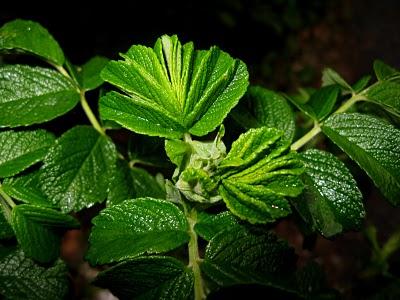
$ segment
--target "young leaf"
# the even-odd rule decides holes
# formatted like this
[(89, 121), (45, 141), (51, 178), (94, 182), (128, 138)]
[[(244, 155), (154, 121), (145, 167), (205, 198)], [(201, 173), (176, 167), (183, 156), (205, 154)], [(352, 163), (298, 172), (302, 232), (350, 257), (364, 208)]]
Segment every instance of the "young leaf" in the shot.
[(326, 237), (331, 237), (343, 231), (359, 229), (365, 216), (361, 193), (358, 188), (356, 182), (349, 171), (343, 163), (330, 153), (312, 149), (300, 154), (300, 156), (305, 165), (305, 172), (303, 175), (303, 180), (305, 184), (305, 190), (298, 199), (292, 201), (292, 202), (301, 215), (313, 228), (317, 230)]
[(0, 132), (0, 177), (9, 177), (17, 174), (34, 164), (42, 160), (47, 153), (50, 147), (54, 144), (55, 140), (54, 136), (50, 133), (43, 130), (36, 130), (34, 131), (6, 131)]
[(20, 65), (6, 65), (0, 67), (0, 105), (0, 126), (14, 127), (35, 124), (45, 122), (51, 120), (68, 112), (77, 104), (80, 98), (78, 90), (72, 81), (63, 75), (53, 70), (45, 68)]
[(198, 213), (198, 220), (195, 225), (194, 229), (199, 236), (208, 241), (209, 241), (216, 235), (220, 232), (229, 228), (239, 226), (239, 220), (233, 215), (227, 211), (215, 215), (202, 212)]
[(351, 93), (353, 90), (351, 86), (335, 71), (333, 69), (327, 68), (323, 70), (322, 79), (322, 86), (336, 85), (340, 86), (343, 92)]
[(193, 299), (193, 272), (176, 259), (171, 257), (155, 256), (149, 256), (147, 257), (141, 257), (123, 262), (104, 271), (99, 273), (93, 284), (100, 287), (108, 289), (116, 296), (121, 299), (164, 300), (174, 299), (179, 300)]
[(374, 117), (357, 113), (334, 114), (327, 119), (322, 127), (322, 131), (335, 143), (364, 169), (384, 195), (394, 205), (400, 205), (400, 169), (399, 166), (400, 162), (400, 130), (397, 129), (383, 121)]
[(277, 129), (261, 127), (257, 129), (252, 129), (242, 135), (233, 143), (230, 151), (220, 164), (218, 173), (221, 179), (221, 183), (218, 190), (227, 206), (233, 214), (252, 223), (265, 223), (274, 221), (279, 218), (287, 215), (291, 212), (289, 203), (284, 197), (296, 197), (302, 192), (303, 185), (299, 177), (303, 170), (301, 161), (294, 152), (288, 152), (289, 142), (282, 138), (283, 133)]
[(89, 239), (90, 247), (86, 258), (94, 265), (114, 262), (136, 257), (145, 253), (162, 253), (176, 248), (185, 243), (189, 240), (188, 229), (188, 224), (184, 215), (175, 205), (167, 201), (149, 198), (141, 198), (133, 200), (128, 200), (104, 210), (93, 221), (94, 227)]
[(278, 240), (275, 235), (258, 230), (251, 230), (237, 227), (222, 231), (212, 238), (206, 249), (205, 258), (201, 265), (201, 269), (210, 280), (221, 287), (239, 284), (259, 284), (289, 291), (295, 291), (295, 287), (288, 285), (288, 279), (295, 268), (295, 255), (293, 249), (289, 248), (287, 243)]
[(107, 58), (100, 56), (96, 56), (92, 58), (81, 67), (80, 72), (77, 73), (77, 79), (80, 85), (83, 89), (87, 91), (89, 90), (93, 90), (99, 87), (104, 81), (101, 79), (100, 74), (101, 71), (109, 61)]
[(107, 137), (100, 134), (94, 129), (88, 126), (76, 126), (62, 135), (57, 141), (55, 146), (51, 149), (44, 161), (40, 176), (41, 187), (44, 193), (53, 204), (61, 208), (62, 212), (78, 211), (85, 207), (89, 207), (96, 203), (106, 199), (110, 183), (114, 173), (116, 158), (116, 150), (112, 141)]
[(126, 97), (114, 92), (107, 95), (100, 100), (100, 111), (103, 118), (112, 120), (133, 131), (144, 134), (172, 138), (180, 138), (184, 133), (189, 132), (197, 136), (202, 136), (215, 129), (237, 103), (246, 90), (248, 83), (248, 74), (244, 63), (232, 57), (215, 47), (207, 51), (194, 51), (192, 42), (182, 46), (175, 35), (171, 37), (165, 35), (158, 39), (153, 49), (142, 46), (132, 46), (126, 54), (122, 55), (125, 61), (111, 61), (101, 73), (102, 79), (116, 86), (130, 96)]
[(263, 126), (283, 130), (285, 139), (292, 140), (295, 132), (294, 114), (291, 108), (284, 97), (270, 90), (257, 86), (250, 86), (247, 91), (244, 98), (237, 107), (232, 110), (231, 115), (236, 121), (246, 129), (254, 128)]
[(52, 261), (59, 256), (60, 240), (59, 229), (75, 228), (79, 227), (79, 223), (71, 216), (62, 214), (58, 211), (48, 208), (31, 205), (23, 204), (14, 207), (12, 211), (12, 225), (17, 239), (26, 256), (30, 257), (40, 262), (45, 263)]
[(397, 77), (397, 80), (400, 76), (400, 71), (384, 63), (383, 61), (379, 60), (375, 60), (373, 64), (374, 71), (376, 76), (379, 81), (384, 81), (388, 80), (390, 81)]
[(7, 178), (3, 181), (2, 186), (3, 190), (11, 197), (24, 202), (30, 204), (46, 207), (52, 207), (53, 205), (47, 198), (42, 191), (40, 187), (39, 176), (40, 178), (40, 171), (35, 171), (30, 173), (21, 175), (15, 177), (11, 177)]
[(400, 118), (400, 84), (395, 82), (387, 81), (381, 81), (376, 83), (366, 90), (364, 94), (366, 98), (370, 101), (378, 104), (384, 108), (388, 111), (394, 114)]
[(60, 260), (50, 267), (44, 267), (37, 264), (32, 260), (26, 257), (22, 250), (16, 250), (9, 254), (0, 261), (0, 295), (3, 295), (7, 299), (18, 300), (22, 299), (33, 300), (41, 299), (46, 300), (63, 300), (68, 290), (68, 284), (67, 269), (64, 263)]
[(367, 76), (364, 76), (359, 80), (352, 86), (353, 90), (357, 93), (359, 93), (364, 90), (367, 86), (370, 80), (371, 80), (371, 76), (369, 75), (365, 75)]
[(52, 37), (48, 31), (38, 23), (26, 20), (17, 19), (3, 25), (0, 29), (0, 51), (11, 50), (19, 50), (36, 55), (56, 65), (61, 66), (64, 64), (64, 54), (56, 40)]
[(150, 197), (164, 199), (166, 195), (165, 192), (155, 178), (144, 169), (133, 167), (134, 168), (129, 168), (126, 162), (118, 161), (116, 174), (113, 180), (107, 200), (107, 206), (110, 206), (118, 204), (127, 199), (146, 197)]

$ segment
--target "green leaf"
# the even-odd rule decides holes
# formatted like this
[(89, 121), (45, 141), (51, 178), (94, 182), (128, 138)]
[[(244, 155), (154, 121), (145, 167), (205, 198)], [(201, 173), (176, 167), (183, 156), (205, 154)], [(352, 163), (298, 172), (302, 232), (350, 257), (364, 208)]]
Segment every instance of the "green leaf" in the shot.
[(40, 262), (45, 263), (52, 261), (59, 256), (60, 244), (61, 238), (59, 234), (61, 229), (74, 228), (79, 227), (79, 223), (71, 216), (62, 214), (58, 211), (48, 208), (32, 205), (22, 204), (14, 207), (12, 211), (12, 224), (17, 240), (27, 256), (32, 258)]
[(364, 90), (367, 86), (370, 80), (371, 80), (371, 76), (369, 75), (365, 75), (367, 76), (364, 76), (353, 85), (353, 87), (352, 87), (355, 92), (355, 93), (359, 93)]
[(176, 259), (171, 257), (155, 256), (148, 257), (141, 257), (123, 262), (100, 273), (94, 281), (94, 285), (108, 289), (116, 296), (120, 299), (167, 300), (171, 299), (178, 300), (193, 299), (193, 287), (194, 281), (193, 276), (193, 272)]
[(340, 76), (337, 72), (330, 68), (326, 68), (323, 70), (322, 79), (322, 86), (336, 85), (336, 84), (340, 86), (343, 92), (350, 92), (350, 94), (353, 90), (351, 86)]
[(171, 167), (164, 149), (164, 140), (160, 138), (156, 137), (152, 137), (143, 135), (133, 135), (129, 141), (128, 149), (128, 153), (131, 165), (136, 164), (148, 166), (153, 166), (159, 168), (166, 168)]
[(286, 242), (278, 240), (275, 235), (258, 230), (252, 230), (234, 227), (221, 232), (212, 238), (206, 249), (205, 258), (201, 265), (201, 269), (210, 280), (219, 286), (223, 287), (241, 284), (259, 284), (288, 291), (292, 291), (296, 288), (287, 284), (289, 278), (294, 270), (296, 258), (293, 249), (289, 248)]
[(288, 150), (289, 142), (282, 138), (283, 133), (277, 129), (261, 127), (256, 129), (252, 129), (242, 135), (232, 144), (232, 148), (225, 158), (219, 165), (220, 186), (218, 190), (227, 206), (233, 214), (252, 223), (264, 223), (274, 221), (278, 218), (288, 215), (291, 211), (289, 203), (284, 197), (296, 197), (301, 193), (303, 186), (299, 176), (303, 171), (302, 164), (296, 153)]
[(35, 171), (30, 173), (21, 175), (15, 177), (11, 177), (7, 178), (3, 181), (2, 186), (3, 190), (11, 197), (26, 203), (41, 206), (48, 207), (52, 207), (53, 205), (47, 198), (40, 188), (40, 184), (39, 179), (40, 175), (40, 171)]
[[(9, 239), (13, 237), (14, 235), (13, 229), (12, 228), (8, 222), (6, 218), (5, 213), (0, 205), (0, 240), (5, 239)], [(0, 258), (1, 260), (1, 256)]]
[(340, 114), (333, 115), (327, 119), (322, 127), (322, 131), (345, 152), (354, 160), (358, 163), (363, 170), (369, 175), (376, 185), (390, 202), (394, 205), (400, 204), (400, 167), (400, 130), (397, 129), (381, 120), (374, 117), (357, 113)]
[(326, 237), (331, 237), (343, 231), (354, 230), (359, 230), (365, 215), (362, 199), (362, 195), (357, 186), (357, 184), (350, 172), (343, 163), (331, 154), (320, 150), (312, 149), (300, 154), (306, 168), (303, 179), (305, 185), (305, 190), (298, 199), (292, 201), (292, 202), (304, 220)]
[(310, 99), (307, 103), (311, 108), (315, 115), (317, 122), (322, 120), (331, 113), (334, 106), (339, 95), (340, 89), (337, 85), (329, 85), (324, 87), (323, 87), (311, 95)]
[(199, 236), (208, 241), (209, 241), (216, 235), (220, 232), (227, 229), (237, 226), (239, 226), (239, 220), (233, 215), (230, 212), (226, 211), (215, 215), (202, 212), (198, 213), (198, 220), (195, 225), (194, 229)]
[(168, 156), (172, 163), (173, 163), (177, 166), (178, 170), (183, 170), (189, 162), (190, 158), (193, 153), (193, 149), (191, 145), (189, 143), (179, 140), (166, 140), (165, 143), (165, 148), (167, 156)]
[(383, 81), (397, 79), (400, 77), (400, 72), (396, 69), (384, 63), (383, 61), (379, 60), (375, 60), (373, 64), (374, 71), (376, 76), (379, 81)]
[(133, 131), (143, 134), (172, 138), (180, 138), (186, 131), (197, 136), (202, 136), (213, 130), (221, 123), (228, 113), (237, 103), (246, 90), (248, 83), (248, 74), (244, 63), (231, 57), (216, 47), (212, 47), (207, 51), (194, 51), (192, 42), (182, 46), (177, 37), (164, 35), (156, 41), (154, 49), (142, 46), (132, 46), (126, 54), (120, 55), (126, 60), (122, 61), (111, 61), (100, 74), (104, 80), (118, 87), (130, 97), (126, 97), (114, 92), (103, 97), (100, 103), (100, 111), (103, 119), (110, 119)]
[(39, 299), (48, 300), (63, 300), (68, 291), (68, 285), (67, 269), (65, 265), (61, 260), (57, 261), (54, 265), (47, 267), (40, 266), (30, 259), (25, 256), (22, 250), (17, 250), (7, 256), (0, 261), (0, 294), (7, 299), (20, 300), (20, 299), (35, 300)]
[(282, 130), (285, 138), (292, 141), (295, 131), (295, 127), (293, 111), (284, 97), (270, 90), (257, 86), (250, 86), (244, 98), (236, 108), (233, 109), (231, 113), (233, 118), (242, 126), (247, 129), (265, 126), (265, 127), (276, 128)]
[(118, 161), (116, 174), (113, 180), (107, 200), (107, 206), (110, 206), (118, 204), (125, 200), (134, 198), (149, 197), (165, 199), (165, 192), (155, 178), (144, 169), (134, 167), (130, 169), (126, 162)]
[(4, 24), (0, 29), (0, 50), (19, 50), (36, 55), (56, 65), (61, 66), (64, 64), (64, 54), (56, 40), (52, 37), (48, 31), (38, 23), (31, 21), (18, 19)]
[(141, 198), (133, 200), (128, 200), (104, 210), (93, 221), (94, 226), (89, 239), (90, 247), (86, 258), (93, 264), (104, 264), (119, 261), (138, 256), (145, 253), (157, 253), (166, 252), (176, 248), (185, 243), (189, 240), (188, 229), (188, 224), (184, 215), (175, 205), (167, 201), (149, 198)]
[(50, 147), (54, 144), (55, 140), (54, 136), (50, 133), (43, 130), (36, 130), (34, 131), (6, 131), (0, 132), (0, 177), (9, 177), (17, 174), (38, 162), (42, 160), (47, 153)]
[(101, 79), (100, 74), (101, 70), (105, 67), (109, 60), (107, 58), (100, 56), (95, 56), (87, 62), (80, 68), (80, 72), (78, 72), (77, 77), (79, 83), (83, 89), (87, 91), (89, 90), (93, 90), (99, 87), (104, 81)]
[(76, 126), (65, 133), (61, 136), (45, 158), (40, 177), (41, 187), (45, 195), (64, 212), (77, 211), (106, 199), (109, 187), (114, 174), (116, 159), (116, 151), (115, 146), (109, 138), (100, 134), (94, 129), (88, 126)]
[(72, 81), (63, 75), (53, 70), (45, 68), (20, 65), (6, 65), (0, 67), (0, 105), (0, 126), (14, 127), (42, 123), (51, 120), (68, 112), (77, 104), (80, 98), (78, 90)]
[(395, 82), (387, 81), (381, 81), (376, 83), (366, 90), (364, 94), (366, 98), (370, 101), (378, 104), (384, 108), (388, 111), (394, 114), (400, 118), (400, 84)]

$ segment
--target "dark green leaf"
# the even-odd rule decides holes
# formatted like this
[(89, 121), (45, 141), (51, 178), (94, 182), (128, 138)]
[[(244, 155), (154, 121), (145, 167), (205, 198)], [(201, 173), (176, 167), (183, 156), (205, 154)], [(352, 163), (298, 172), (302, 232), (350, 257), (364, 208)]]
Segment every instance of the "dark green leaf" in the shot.
[(44, 300), (63, 300), (68, 291), (68, 284), (67, 269), (65, 265), (62, 261), (58, 261), (52, 266), (46, 268), (37, 264), (32, 260), (26, 257), (22, 250), (17, 250), (7, 256), (0, 261), (0, 294), (7, 299), (18, 300), (22, 299), (31, 300), (43, 299)]
[(48, 198), (64, 212), (77, 211), (85, 207), (89, 207), (98, 202), (105, 200), (107, 196), (109, 187), (114, 174), (116, 159), (116, 150), (112, 141), (107, 137), (100, 134), (94, 129), (88, 126), (77, 126), (62, 135), (46, 157), (44, 163), (40, 176), (43, 191)]
[(395, 82), (387, 81), (382, 81), (376, 83), (366, 90), (364, 94), (367, 99), (382, 106), (383, 108), (399, 117), (400, 117), (400, 84)]
[(197, 234), (206, 240), (209, 241), (217, 234), (222, 231), (239, 225), (239, 220), (233, 215), (227, 211), (215, 215), (202, 212), (199, 213), (197, 222), (194, 228)]
[(384, 63), (383, 61), (379, 60), (375, 60), (373, 65), (374, 71), (376, 76), (379, 81), (383, 81), (397, 79), (397, 81), (400, 77), (400, 72), (396, 69)]
[(336, 85), (329, 85), (324, 87), (323, 87), (311, 95), (310, 99), (307, 103), (311, 108), (315, 116), (317, 121), (319, 121), (323, 119), (330, 114), (335, 104), (339, 94), (340, 88)]
[(18, 19), (5, 24), (0, 29), (0, 50), (21, 50), (41, 57), (56, 65), (61, 66), (64, 64), (64, 54), (56, 40), (52, 37), (48, 31), (38, 23), (31, 21)]
[(38, 67), (34, 67), (19, 65), (8, 65), (0, 67), (0, 126), (14, 127), (39, 123), (51, 120), (68, 112), (78, 103), (80, 97), (77, 89), (72, 81), (54, 70)]
[(9, 177), (17, 174), (34, 164), (42, 160), (47, 153), (50, 147), (54, 144), (55, 140), (54, 136), (50, 133), (43, 130), (37, 130), (35, 131), (8, 131), (0, 132), (0, 177)]
[(77, 75), (77, 78), (82, 88), (87, 91), (95, 89), (99, 87), (104, 81), (101, 79), (100, 74), (101, 71), (109, 61), (107, 58), (100, 56), (95, 56), (83, 65)]
[(336, 85), (340, 86), (343, 92), (350, 92), (350, 94), (353, 90), (351, 86), (335, 71), (333, 69), (327, 68), (323, 70), (322, 79), (322, 86)]
[(121, 263), (99, 274), (94, 282), (94, 284), (100, 287), (109, 289), (114, 295), (121, 299), (166, 300), (174, 299), (175, 300), (184, 300), (193, 298), (193, 285), (194, 281), (192, 271), (186, 267), (178, 260), (171, 257), (151, 256), (149, 257), (141, 257)]
[(27, 256), (32, 258), (40, 262), (45, 263), (49, 262), (59, 257), (60, 243), (61, 238), (59, 234), (60, 229), (75, 228), (79, 227), (79, 223), (71, 216), (62, 214), (58, 211), (48, 208), (31, 205), (23, 204), (14, 207), (12, 211), (12, 224), (17, 240)]
[(323, 132), (366, 171), (376, 185), (392, 204), (396, 205), (400, 204), (400, 167), (400, 130), (397, 129), (381, 120), (374, 117), (357, 113), (340, 114), (333, 115), (326, 120), (322, 129)]
[(167, 201), (149, 198), (141, 198), (133, 200), (128, 200), (104, 210), (93, 221), (94, 227), (90, 236), (90, 247), (86, 258), (93, 264), (102, 264), (109, 263), (135, 257), (145, 253), (159, 253), (168, 251), (178, 247), (187, 242), (189, 238), (188, 231), (188, 224), (184, 215), (175, 205)]
[[(3, 210), (1, 206), (0, 207), (0, 240), (4, 239), (8, 239), (13, 237), (14, 235), (13, 229), (12, 228), (8, 222), (5, 216), (5, 212)], [(1, 260), (1, 256), (0, 258)]]
[(130, 169), (126, 163), (122, 161), (118, 163), (116, 173), (109, 192), (107, 200), (107, 206), (115, 205), (120, 203), (124, 200), (128, 199), (146, 197), (165, 199), (165, 192), (155, 178), (144, 169), (134, 167)]
[(371, 76), (369, 75), (365, 75), (367, 76), (364, 76), (354, 84), (352, 88), (356, 93), (360, 93), (362, 91), (366, 88), (368, 84), (371, 79)]
[(218, 190), (224, 201), (233, 214), (252, 223), (265, 223), (274, 221), (278, 218), (288, 215), (291, 211), (289, 203), (284, 197), (296, 197), (301, 193), (303, 186), (299, 176), (303, 171), (302, 164), (296, 153), (288, 151), (289, 142), (282, 138), (283, 133), (277, 129), (261, 127), (257, 129), (252, 129), (238, 138), (232, 145), (231, 150), (219, 166), (219, 171), (221, 182)]
[(201, 265), (201, 269), (210, 280), (221, 287), (239, 284), (259, 284), (288, 291), (292, 291), (296, 288), (287, 284), (288, 279), (293, 271), (295, 266), (295, 257), (293, 249), (289, 248), (286, 243), (277, 239), (275, 235), (258, 230), (252, 230), (236, 227), (225, 230), (214, 236), (207, 247), (204, 260)]
[(303, 218), (315, 229), (325, 236), (330, 237), (343, 231), (360, 229), (365, 213), (362, 200), (362, 195), (357, 186), (356, 182), (349, 171), (343, 163), (331, 154), (323, 151), (313, 149), (302, 153), (301, 156), (306, 168), (303, 178), (305, 185), (305, 190), (300, 197), (292, 202)]
[[(202, 136), (215, 129), (237, 103), (246, 90), (248, 83), (248, 74), (244, 63), (231, 57), (216, 47), (212, 47), (209, 51), (194, 51), (192, 42), (182, 46), (175, 35), (171, 37), (165, 35), (158, 39), (153, 49), (142, 46), (132, 46), (126, 54), (122, 55), (125, 61), (111, 61), (101, 73), (103, 79), (118, 87), (131, 97), (125, 97), (116, 93), (105, 95), (100, 103), (100, 111), (104, 119), (114, 120), (129, 129), (139, 133), (170, 138), (180, 138), (184, 133), (188, 132), (198, 136)], [(135, 117), (138, 113), (142, 118)]]
[(270, 90), (257, 86), (250, 86), (244, 98), (236, 108), (232, 110), (231, 114), (236, 121), (246, 129), (265, 126), (265, 127), (276, 128), (282, 130), (285, 138), (292, 141), (295, 131), (294, 115), (291, 108), (284, 97)]
[(160, 138), (156, 137), (152, 137), (143, 135), (133, 135), (129, 142), (128, 154), (129, 154), (130, 163), (133, 164), (152, 166), (160, 168), (163, 167), (170, 167), (171, 165), (168, 161), (164, 148), (164, 140)]
[(40, 187), (39, 176), (40, 178), (40, 171), (34, 171), (34, 172), (14, 177), (7, 178), (3, 181), (2, 186), (3, 190), (11, 197), (29, 204), (32, 204), (40, 206), (49, 207), (54, 206), (47, 198), (42, 191)]

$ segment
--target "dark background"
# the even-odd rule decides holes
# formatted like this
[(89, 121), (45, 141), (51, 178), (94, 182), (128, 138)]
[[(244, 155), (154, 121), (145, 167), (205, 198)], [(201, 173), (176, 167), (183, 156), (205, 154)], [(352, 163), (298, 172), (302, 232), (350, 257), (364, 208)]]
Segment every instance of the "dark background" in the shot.
[[(18, 18), (30, 19), (42, 23), (58, 41), (73, 64), (82, 64), (94, 55), (102, 55), (116, 60), (119, 52), (125, 52), (133, 44), (153, 45), (156, 39), (163, 34), (178, 34), (181, 41), (193, 41), (197, 49), (217, 45), (235, 57), (242, 59), (249, 66), (251, 83), (258, 84), (283, 91), (295, 91), (298, 87), (319, 86), (321, 69), (328, 66), (333, 68), (352, 84), (363, 75), (372, 74), (372, 61), (378, 58), (396, 67), (400, 68), (400, 1), (392, 0), (310, 0), (306, 1), (284, 0), (261, 1), (254, 0), (155, 1), (110, 1), (105, 4), (82, 2), (54, 1), (48, 4), (42, 4), (38, 1), (0, 4), (0, 24)], [(350, 299), (371, 292), (359, 282), (358, 273), (363, 260), (370, 256), (369, 248), (362, 233), (347, 233), (333, 240), (317, 238), (313, 252), (302, 249), (303, 237), (291, 220), (279, 223), (276, 230), (295, 247), (298, 254), (305, 259), (313, 258), (322, 265), (328, 276), (329, 283)], [(367, 224), (377, 225), (380, 240), (384, 241), (398, 226), (399, 209), (392, 208), (381, 196), (370, 181), (362, 176), (361, 183), (367, 210)], [(84, 289), (88, 278), (93, 277), (94, 271), (82, 262), (82, 244), (85, 239), (81, 232), (72, 232), (66, 239), (64, 254), (72, 269), (75, 285), (75, 298), (92, 297)], [(381, 283), (371, 282), (369, 288), (373, 289)]]

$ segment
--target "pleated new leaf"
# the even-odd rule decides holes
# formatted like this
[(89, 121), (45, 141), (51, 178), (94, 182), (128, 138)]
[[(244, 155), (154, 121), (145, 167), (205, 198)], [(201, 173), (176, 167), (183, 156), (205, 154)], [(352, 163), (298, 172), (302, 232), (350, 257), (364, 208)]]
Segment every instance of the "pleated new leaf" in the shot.
[(289, 152), (289, 142), (283, 138), (283, 132), (276, 129), (263, 127), (256, 129), (252, 129), (242, 135), (232, 144), (232, 148), (223, 161), (219, 164), (220, 185), (218, 190), (224, 201), (233, 214), (252, 223), (265, 223), (274, 221), (279, 218), (288, 215), (291, 211), (290, 206), (285, 197), (297, 197), (303, 189), (303, 184), (299, 177), (303, 170), (302, 163), (295, 152)]
[(284, 137), (289, 140), (292, 140), (295, 132), (294, 114), (286, 99), (282, 96), (270, 90), (257, 86), (250, 86), (246, 93), (244, 98), (235, 109), (232, 110), (231, 114), (236, 121), (247, 130), (251, 128), (265, 127), (276, 128), (284, 132)]
[(176, 248), (185, 243), (189, 240), (188, 229), (188, 224), (184, 215), (177, 206), (164, 200), (148, 198), (141, 198), (133, 200), (127, 200), (117, 205), (112, 206), (102, 211), (99, 216), (93, 219), (94, 226), (89, 239), (90, 243), (90, 247), (86, 258), (93, 264), (102, 264), (125, 260), (129, 258), (133, 258), (145, 253), (162, 253)]
[(172, 138), (180, 138), (186, 131), (197, 136), (202, 136), (213, 130), (221, 123), (228, 113), (237, 103), (246, 90), (248, 83), (248, 75), (245, 64), (239, 60), (232, 58), (227, 54), (214, 46), (207, 51), (194, 50), (193, 43), (188, 43), (182, 46), (177, 37), (165, 35), (158, 39), (153, 49), (142, 46), (132, 46), (126, 54), (122, 55), (125, 61), (112, 61), (106, 66), (101, 75), (104, 80), (116, 86), (130, 96), (124, 96), (118, 93), (112, 92), (103, 97), (100, 102), (100, 111), (103, 119), (110, 119), (133, 131), (144, 134)]
[(40, 176), (41, 187), (44, 193), (53, 204), (61, 208), (63, 212), (78, 211), (106, 199), (111, 181), (114, 174), (116, 159), (116, 151), (115, 146), (109, 138), (100, 134), (94, 129), (88, 126), (76, 126), (65, 133), (57, 140), (56, 144), (49, 152), (44, 161)]
[(38, 56), (56, 65), (61, 66), (63, 65), (65, 60), (63, 52), (57, 42), (43, 26), (35, 22), (27, 20), (18, 19), (4, 24), (0, 29), (0, 51), (17, 50), (33, 54)]
[(400, 205), (400, 167), (400, 131), (391, 125), (381, 120), (374, 117), (358, 113), (344, 113), (330, 116), (325, 122), (321, 130), (336, 144), (354, 160), (359, 164), (362, 169), (366, 172), (387, 199), (394, 205)]
[(305, 184), (305, 190), (298, 199), (292, 201), (292, 202), (303, 218), (310, 224), (312, 228), (317, 230), (326, 237), (330, 237), (343, 231), (359, 229), (365, 216), (361, 193), (358, 188), (356, 182), (349, 171), (343, 163), (330, 153), (314, 149), (305, 152), (300, 155), (305, 165), (305, 172), (303, 175), (303, 180)]
[(234, 227), (236, 228), (227, 229), (214, 236), (206, 248), (205, 258), (201, 265), (201, 269), (208, 278), (217, 285), (222, 287), (240, 284), (259, 284), (289, 291), (293, 291), (295, 287), (288, 285), (288, 280), (295, 267), (295, 262), (296, 258), (293, 249), (289, 248), (286, 242), (279, 241), (275, 235), (258, 230), (252, 230)]
[(46, 267), (37, 264), (31, 259), (26, 257), (22, 250), (17, 250), (12, 252), (0, 260), (0, 293), (5, 299), (16, 300), (24, 299), (29, 300), (35, 300), (39, 299), (48, 300), (63, 300), (68, 291), (68, 271), (66, 265), (60, 260), (53, 265)]
[(33, 131), (6, 131), (0, 132), (0, 178), (5, 177), (9, 177), (17, 174), (34, 164), (42, 160), (47, 153), (50, 147), (54, 144), (55, 140), (54, 136), (50, 133), (43, 130), (37, 130)]
[(60, 244), (61, 237), (59, 233), (60, 229), (75, 228), (79, 227), (79, 223), (71, 216), (63, 214), (58, 211), (48, 208), (32, 205), (22, 204), (13, 208), (12, 213), (12, 225), (17, 239), (26, 256), (30, 257), (40, 262), (45, 263), (52, 261), (59, 256)]
[(163, 300), (168, 300), (170, 299), (179, 300), (193, 299), (193, 285), (194, 281), (192, 271), (188, 268), (180, 261), (172, 257), (154, 256), (148, 257), (141, 257), (123, 262), (104, 271), (99, 273), (94, 282), (94, 285), (108, 289), (116, 296), (121, 299)]
[(54, 70), (40, 67), (33, 67), (21, 65), (5, 65), (0, 68), (0, 126), (13, 127), (29, 125), (46, 122), (64, 114), (71, 110), (79, 101), (80, 96), (74, 83), (68, 78)]

